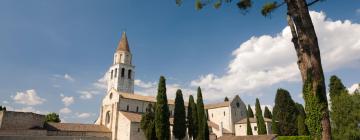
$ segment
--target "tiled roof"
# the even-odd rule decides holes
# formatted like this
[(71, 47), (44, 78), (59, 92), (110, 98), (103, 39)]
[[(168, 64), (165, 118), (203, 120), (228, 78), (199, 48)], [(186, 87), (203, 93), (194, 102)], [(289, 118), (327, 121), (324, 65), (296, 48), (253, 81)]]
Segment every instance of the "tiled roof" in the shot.
[(218, 130), (219, 130), (219, 125), (218, 125), (215, 123), (211, 121), (208, 121), (208, 126), (212, 128), (214, 128)]
[(129, 112), (121, 111), (121, 112), (126, 118), (132, 122), (140, 122), (142, 117), (142, 114), (138, 113)]
[[(247, 119), (245, 118), (237, 122), (235, 123), (237, 124), (246, 124), (247, 123)], [(256, 118), (249, 118), (250, 123), (256, 123)], [(272, 122), (272, 120), (267, 118), (264, 118), (264, 121), (267, 122)]]
[(83, 131), (92, 132), (112, 132), (109, 129), (104, 126), (100, 125), (90, 124), (85, 124), (67, 123), (47, 123), (43, 126), (49, 131), (78, 131), (85, 132)]
[(121, 39), (118, 45), (117, 51), (123, 51), (130, 52), (128, 41), (126, 35), (125, 31), (124, 33), (123, 31)]
[(221, 102), (221, 103), (207, 104), (205, 105), (205, 109), (210, 109), (224, 107), (230, 106), (230, 102)]

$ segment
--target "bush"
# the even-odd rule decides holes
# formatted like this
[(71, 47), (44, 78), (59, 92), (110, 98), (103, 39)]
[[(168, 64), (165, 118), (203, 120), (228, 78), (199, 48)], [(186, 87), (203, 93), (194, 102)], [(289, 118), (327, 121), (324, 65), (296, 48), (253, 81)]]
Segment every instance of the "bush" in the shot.
[(310, 136), (279, 136), (278, 135), (277, 140), (311, 140)]

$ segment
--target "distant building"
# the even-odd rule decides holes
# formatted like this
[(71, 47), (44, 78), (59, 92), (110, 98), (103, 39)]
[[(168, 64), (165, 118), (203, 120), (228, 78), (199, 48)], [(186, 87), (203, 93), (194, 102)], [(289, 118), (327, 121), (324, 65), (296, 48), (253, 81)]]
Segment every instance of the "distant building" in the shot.
[[(247, 118), (243, 119), (238, 122), (236, 122), (235, 127), (235, 135), (238, 136), (246, 136), (247, 134), (247, 119), (245, 119)], [(252, 134), (254, 135), (258, 135), (257, 129), (258, 129), (257, 125), (256, 118), (249, 118), (250, 126), (251, 124)], [(271, 124), (272, 120), (267, 118), (264, 118), (265, 123), (267, 132), (267, 134), (272, 134), (272, 126)]]

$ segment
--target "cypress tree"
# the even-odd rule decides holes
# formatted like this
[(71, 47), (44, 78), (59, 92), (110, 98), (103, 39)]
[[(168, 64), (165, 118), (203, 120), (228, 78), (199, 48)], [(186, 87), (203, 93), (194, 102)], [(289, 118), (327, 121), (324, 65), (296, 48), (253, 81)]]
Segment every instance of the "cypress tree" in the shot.
[(183, 139), (185, 137), (186, 133), (186, 115), (184, 103), (182, 92), (179, 88), (176, 93), (175, 103), (174, 116), (173, 134), (175, 138), (179, 139)]
[(142, 116), (141, 120), (140, 125), (141, 128), (144, 133), (146, 139), (149, 140), (156, 140), (155, 125), (154, 118), (155, 120), (154, 106), (151, 105), (153, 104), (148, 104), (146, 111)]
[(254, 114), (252, 110), (250, 105), (248, 103), (248, 110), (249, 118), (254, 118)]
[(297, 121), (297, 125), (298, 135), (300, 136), (309, 135), (309, 133), (307, 127), (305, 123), (306, 116), (305, 111), (302, 105), (298, 103), (296, 103), (296, 107), (298, 112)]
[(229, 101), (228, 97), (225, 97), (224, 102), (228, 102)]
[(278, 122), (277, 122), (275, 117), (277, 116), (273, 116), (272, 119), (272, 128), (271, 126), (272, 130), (272, 134), (279, 134), (279, 131)]
[(292, 100), (290, 95), (288, 91), (281, 88), (277, 90), (277, 92), (275, 100), (275, 105), (273, 109), (273, 117), (277, 123), (278, 125), (278, 134), (281, 135), (290, 136), (297, 135), (297, 120), (296, 122), (297, 116), (297, 109), (294, 101)]
[(258, 130), (257, 130), (259, 135), (266, 134), (267, 134), (267, 132), (265, 122), (263, 117), (261, 108), (260, 103), (258, 98), (256, 98), (256, 103), (255, 105), (256, 109), (255, 107), (256, 114), (256, 118)]
[[(252, 130), (251, 124), (249, 120), (249, 115), (250, 117), (249, 111), (247, 111), (247, 135), (253, 135)], [(251, 110), (250, 106), (249, 109)], [(252, 112), (251, 111), (251, 113), (252, 113)]]
[(170, 138), (170, 134), (169, 111), (167, 100), (166, 89), (166, 81), (164, 77), (162, 76), (161, 75), (159, 82), (158, 89), (156, 106), (155, 115), (155, 122), (156, 136), (158, 140), (169, 140)]
[(189, 96), (188, 109), (188, 133), (190, 139), (191, 137), (196, 140), (197, 132), (197, 112), (196, 105), (194, 101), (194, 99), (192, 95)]
[(197, 93), (197, 112), (198, 116), (197, 131), (197, 135), (196, 139), (199, 140), (205, 140), (207, 136), (206, 137), (206, 132), (205, 132), (207, 120), (206, 117), (204, 107), (202, 96), (201, 88), (199, 87), (198, 86)]
[(332, 77), (331, 75), (329, 87), (330, 99), (334, 98), (336, 96), (340, 95), (346, 91), (346, 87), (345, 87), (340, 79), (335, 75), (333, 75)]
[(269, 110), (267, 106), (266, 105), (264, 113), (264, 117), (267, 118), (271, 119), (272, 117), (271, 111)]

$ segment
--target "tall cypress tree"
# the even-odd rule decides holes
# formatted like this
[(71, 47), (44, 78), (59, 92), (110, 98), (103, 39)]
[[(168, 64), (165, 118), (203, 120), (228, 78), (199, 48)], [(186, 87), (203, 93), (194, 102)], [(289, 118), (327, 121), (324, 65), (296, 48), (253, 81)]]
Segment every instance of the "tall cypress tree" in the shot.
[(256, 112), (256, 117), (258, 130), (257, 130), (259, 135), (266, 134), (267, 134), (267, 132), (265, 122), (263, 117), (261, 108), (260, 103), (258, 98), (256, 98), (255, 110)]
[(197, 133), (197, 114), (196, 103), (195, 105), (194, 99), (192, 95), (189, 96), (188, 109), (188, 132), (189, 138), (191, 138), (196, 139)]
[(272, 130), (272, 134), (279, 134), (279, 131), (278, 122), (277, 122), (275, 117), (277, 117), (273, 115), (272, 120), (272, 128), (271, 126)]
[(248, 111), (251, 110), (250, 105), (247, 107), (249, 108), (247, 112), (247, 135), (253, 135), (252, 130), (251, 124), (249, 120), (249, 118), (250, 114), (248, 114), (253, 112), (251, 111), (252, 112)]
[(286, 90), (281, 88), (277, 90), (277, 92), (275, 100), (275, 105), (273, 109), (273, 117), (278, 124), (278, 134), (281, 135), (290, 136), (297, 135), (297, 121), (296, 123), (297, 115), (297, 109), (295, 103), (291, 98), (290, 93)]
[(202, 96), (201, 88), (199, 87), (198, 86), (197, 93), (197, 109), (198, 119), (197, 128), (198, 132), (197, 133), (197, 138), (195, 139), (200, 140), (205, 140), (207, 136), (206, 135), (206, 130), (205, 132), (207, 120), (206, 117), (204, 107)]
[(302, 105), (298, 103), (296, 103), (296, 107), (298, 112), (297, 121), (297, 125), (298, 135), (300, 136), (309, 135), (309, 133), (307, 127), (305, 123), (306, 116), (305, 111)]
[(254, 114), (252, 110), (250, 105), (248, 103), (248, 112), (249, 118), (254, 118)]
[(340, 78), (339, 78), (335, 75), (333, 75), (332, 77), (331, 75), (329, 87), (330, 96), (330, 100), (336, 96), (338, 96), (345, 92), (346, 91), (346, 87), (343, 84)]
[(155, 115), (155, 122), (156, 136), (158, 140), (169, 140), (170, 138), (170, 134), (169, 111), (167, 99), (166, 90), (166, 81), (164, 77), (162, 76), (161, 75), (159, 82), (158, 89), (156, 106)]
[(264, 113), (264, 117), (267, 118), (271, 119), (272, 117), (271, 111), (269, 110), (267, 106), (266, 105)]
[(149, 140), (156, 140), (155, 125), (155, 121), (154, 123), (155, 118), (154, 107), (153, 108), (152, 104), (148, 104), (146, 111), (142, 116), (141, 120), (140, 125), (141, 128), (144, 133), (146, 139)]
[(186, 133), (186, 116), (184, 102), (182, 92), (179, 88), (176, 93), (175, 103), (174, 116), (173, 134), (177, 139), (182, 139), (185, 137)]

